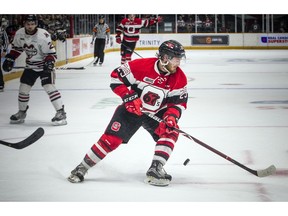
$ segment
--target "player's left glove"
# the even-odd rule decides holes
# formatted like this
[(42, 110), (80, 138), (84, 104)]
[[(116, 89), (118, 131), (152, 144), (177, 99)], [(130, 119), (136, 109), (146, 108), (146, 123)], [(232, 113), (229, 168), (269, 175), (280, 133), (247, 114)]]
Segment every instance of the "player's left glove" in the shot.
[(141, 111), (142, 106), (142, 102), (140, 98), (139, 98), (137, 93), (135, 92), (124, 96), (122, 99), (124, 103), (125, 107), (128, 112), (133, 113), (139, 116), (143, 115), (143, 113)]
[(116, 40), (116, 43), (121, 44), (122, 40), (121, 42), (121, 37), (118, 35), (115, 36)]
[(155, 133), (159, 135), (160, 137), (164, 135), (164, 134), (177, 133), (173, 128), (179, 128), (178, 123), (177, 125), (178, 120), (176, 116), (172, 115), (168, 115), (166, 116), (165, 116), (162, 122), (160, 122), (158, 127), (155, 131)]
[(54, 58), (50, 56), (47, 56), (45, 59), (43, 70), (45, 73), (50, 73), (52, 72), (54, 68), (55, 62)]
[(3, 63), (2, 67), (5, 72), (9, 72), (11, 71), (13, 67), (15, 62), (15, 58), (10, 54), (7, 54), (5, 57), (5, 61)]
[(159, 16), (154, 19), (156, 23), (158, 22), (159, 23), (163, 21), (163, 18), (160, 16)]

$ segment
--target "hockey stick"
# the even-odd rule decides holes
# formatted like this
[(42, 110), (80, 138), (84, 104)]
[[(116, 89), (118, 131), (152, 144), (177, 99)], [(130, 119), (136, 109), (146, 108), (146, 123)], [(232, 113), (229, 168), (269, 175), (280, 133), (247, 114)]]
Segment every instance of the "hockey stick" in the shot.
[(89, 63), (84, 67), (87, 67), (91, 65), (95, 62), (98, 57), (96, 57), (98, 56), (94, 57), (94, 59)]
[(139, 56), (140, 58), (144, 58), (142, 56), (135, 51), (134, 50), (132, 51), (131, 48), (130, 48), (126, 45), (122, 43), (121, 43), (123, 46), (127, 48), (127, 50), (131, 51), (132, 52)]
[(82, 66), (83, 67), (57, 67), (54, 69), (59, 70), (82, 70), (86, 68)]
[[(227, 160), (242, 168), (256, 176), (261, 177), (265, 177), (274, 174), (276, 171), (276, 167), (273, 165), (272, 165), (265, 169), (259, 170), (254, 170), (240, 163), (232, 158), (217, 150), (203, 142), (196, 138), (177, 128), (173, 127), (173, 130), (177, 131), (180, 134), (195, 142), (200, 145), (217, 154)], [(164, 122), (162, 119), (150, 113), (142, 112), (146, 115), (160, 123), (160, 122)]]
[(30, 135), (30, 136), (25, 139), (21, 141), (16, 143), (12, 143), (0, 140), (0, 144), (16, 149), (22, 149), (32, 144), (42, 137), (44, 134), (44, 129), (40, 127), (35, 131)]
[[(86, 68), (82, 66), (83, 67), (55, 67), (56, 70), (82, 70)], [(26, 69), (26, 67), (24, 66), (14, 66), (13, 69)], [(39, 69), (38, 67), (37, 69)]]

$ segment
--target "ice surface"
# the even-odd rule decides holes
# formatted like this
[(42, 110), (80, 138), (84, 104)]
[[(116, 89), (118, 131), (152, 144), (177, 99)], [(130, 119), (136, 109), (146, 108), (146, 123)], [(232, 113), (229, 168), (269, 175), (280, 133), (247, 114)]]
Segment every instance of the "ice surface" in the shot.
[[(180, 136), (173, 153), (165, 168), (173, 177), (171, 184), (164, 188), (147, 185), (143, 181), (153, 155), (154, 142), (145, 130), (140, 129), (127, 145), (122, 145), (89, 171), (84, 182), (80, 184), (71, 184), (66, 179), (72, 169), (79, 164), (88, 150), (98, 139), (103, 132), (113, 113), (115, 108), (122, 101), (110, 90), (110, 72), (120, 64), (120, 56), (118, 52), (106, 54), (103, 66), (88, 66), (83, 70), (57, 70), (56, 86), (61, 92), (67, 114), (68, 125), (57, 127), (50, 125), (55, 112), (38, 79), (31, 92), (27, 118), (23, 125), (9, 125), (9, 117), (17, 111), (18, 79), (7, 82), (4, 93), (0, 93), (1, 108), (0, 117), (0, 139), (12, 142), (16, 142), (28, 136), (38, 127), (45, 128), (45, 135), (36, 143), (22, 150), (17, 150), (0, 145), (0, 201), (39, 202), (145, 202), (179, 202), (183, 203), (208, 202), (288, 202), (288, 196), (288, 75), (288, 51), (274, 50), (257, 51), (253, 50), (199, 51), (187, 51), (187, 59), (181, 65), (189, 80), (188, 87), (189, 98), (188, 107), (179, 123), (181, 129), (252, 169), (263, 169), (274, 164), (278, 170), (275, 175), (263, 178), (259, 178), (253, 175), (188, 139)], [(71, 66), (85, 66), (93, 60), (87, 59), (68, 65)], [(143, 57), (155, 56), (155, 51), (136, 51)], [(182, 164), (187, 158), (191, 159), (187, 167)], [(92, 212), (97, 215), (97, 209)], [(136, 54), (133, 58), (139, 58)]]

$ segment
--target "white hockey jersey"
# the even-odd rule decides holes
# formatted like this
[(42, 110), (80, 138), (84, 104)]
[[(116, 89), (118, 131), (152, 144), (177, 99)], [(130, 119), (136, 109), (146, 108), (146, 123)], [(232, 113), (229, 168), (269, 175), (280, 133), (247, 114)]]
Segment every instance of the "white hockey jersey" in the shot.
[(50, 35), (46, 30), (37, 27), (37, 31), (32, 35), (26, 34), (24, 26), (16, 32), (14, 39), (12, 43), (12, 49), (9, 54), (15, 55), (16, 59), (22, 52), (26, 52), (26, 68), (30, 68), (36, 71), (40, 71), (43, 70), (43, 66), (45, 61), (46, 56), (53, 56), (56, 62), (57, 57), (55, 48), (53, 44), (52, 43)]

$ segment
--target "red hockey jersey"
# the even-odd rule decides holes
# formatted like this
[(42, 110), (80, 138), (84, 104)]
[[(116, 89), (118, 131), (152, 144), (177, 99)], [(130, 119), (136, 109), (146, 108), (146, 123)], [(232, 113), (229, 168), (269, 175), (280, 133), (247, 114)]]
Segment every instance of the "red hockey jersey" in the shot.
[(111, 74), (111, 82), (110, 86), (113, 91), (122, 98), (132, 90), (137, 92), (139, 97), (142, 101), (144, 111), (148, 111), (153, 113), (157, 113), (160, 110), (167, 107), (172, 107), (178, 110), (180, 116), (183, 110), (185, 110), (187, 106), (188, 95), (187, 90), (187, 78), (183, 71), (178, 66), (176, 73), (171, 74), (169, 73), (164, 74), (159, 71), (157, 66), (158, 60), (157, 58), (143, 58), (141, 59), (137, 59), (122, 65), (114, 70)]
[(155, 19), (151, 20), (138, 18), (135, 18), (134, 21), (130, 21), (128, 18), (124, 18), (121, 22), (116, 29), (116, 34), (120, 36), (122, 32), (123, 34), (123, 40), (130, 42), (137, 42), (139, 39), (139, 35), (141, 28), (150, 26), (157, 23), (157, 20)]

